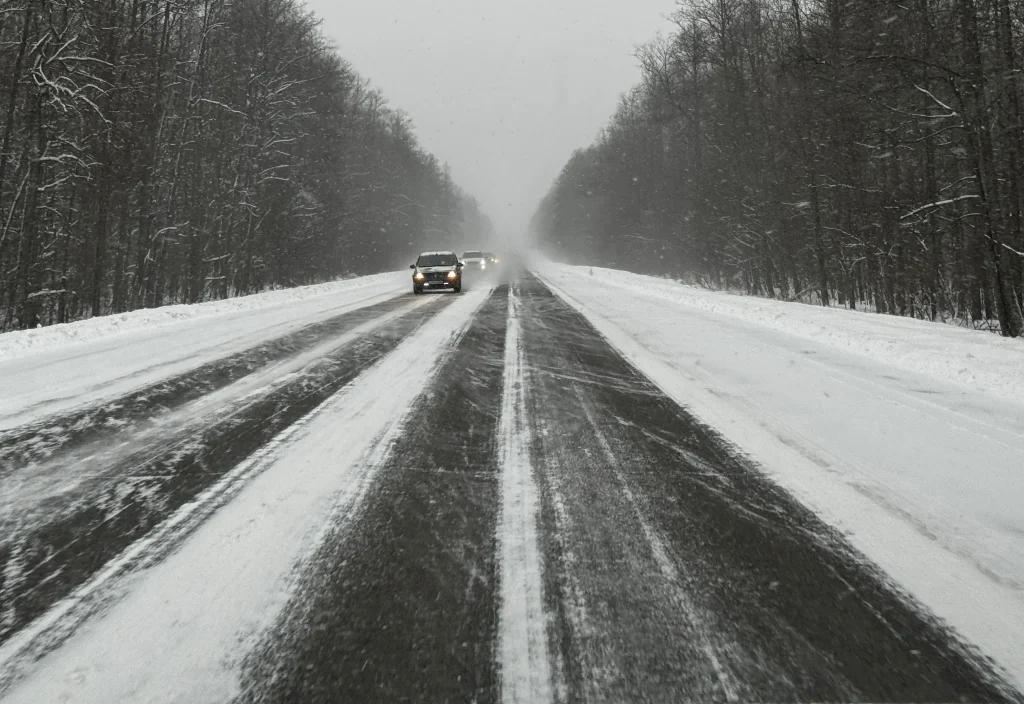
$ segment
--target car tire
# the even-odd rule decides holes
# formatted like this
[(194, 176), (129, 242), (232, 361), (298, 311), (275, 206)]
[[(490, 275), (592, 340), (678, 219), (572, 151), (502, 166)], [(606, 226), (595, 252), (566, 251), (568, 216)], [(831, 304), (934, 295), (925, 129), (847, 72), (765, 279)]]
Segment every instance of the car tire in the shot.
[(461, 293), (462, 288), (461, 283), (459, 284), (454, 286), (453, 289), (454, 293), (459, 294), (457, 293)]
[(413, 294), (418, 295), (423, 293), (423, 292), (422, 288), (415, 286), (413, 286)]

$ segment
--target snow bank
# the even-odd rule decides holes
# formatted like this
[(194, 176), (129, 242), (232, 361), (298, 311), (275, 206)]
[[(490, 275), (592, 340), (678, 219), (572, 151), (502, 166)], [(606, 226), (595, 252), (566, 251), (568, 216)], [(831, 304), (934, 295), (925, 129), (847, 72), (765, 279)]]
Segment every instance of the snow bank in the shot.
[(385, 285), (405, 286), (408, 272), (393, 272), (293, 288), (277, 290), (245, 296), (196, 304), (180, 304), (97, 317), (86, 320), (22, 331), (14, 331), (0, 334), (0, 361), (69, 345), (133, 332), (142, 329), (153, 329), (187, 320), (192, 320), (245, 311), (269, 308), (325, 296), (354, 293), (362, 289), (373, 289)]
[(556, 283), (582, 276), (625, 292), (640, 292), (713, 314), (741, 320), (868, 357), (906, 370), (966, 386), (1013, 401), (1024, 401), (1024, 340), (1004, 338), (990, 333), (928, 322), (910, 318), (785, 302), (713, 291), (664, 279), (604, 268), (571, 266), (546, 262), (539, 265), (540, 271)]
[(407, 291), (408, 274), (394, 273), (260, 294), (247, 297), (187, 306), (172, 306), (92, 319), (60, 326), (0, 335), (0, 432), (81, 406), (100, 403), (285, 335), (303, 327), (399, 296)]

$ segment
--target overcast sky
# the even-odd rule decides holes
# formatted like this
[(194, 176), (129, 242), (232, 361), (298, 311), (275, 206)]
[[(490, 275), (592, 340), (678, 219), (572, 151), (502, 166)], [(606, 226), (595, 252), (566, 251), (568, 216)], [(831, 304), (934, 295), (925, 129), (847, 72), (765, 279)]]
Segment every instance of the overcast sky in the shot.
[(456, 181), (479, 199), (503, 236), (518, 236), (525, 228), (537, 204), (573, 150), (590, 143), (614, 110), (619, 96), (639, 80), (633, 49), (669, 28), (665, 17), (673, 11), (676, 0), (306, 0), (308, 6), (322, 19), (324, 32), (362, 75), (374, 81), (394, 106), (404, 109), (413, 120), (421, 145), (451, 166)]

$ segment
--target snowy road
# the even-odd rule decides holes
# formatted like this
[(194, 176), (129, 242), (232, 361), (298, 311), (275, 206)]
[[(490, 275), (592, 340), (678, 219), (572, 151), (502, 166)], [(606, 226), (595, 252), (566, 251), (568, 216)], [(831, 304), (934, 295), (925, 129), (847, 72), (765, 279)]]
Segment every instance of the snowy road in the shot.
[[(854, 700), (891, 701), (1019, 701), (1023, 675), (1011, 644), (964, 639), (966, 628), (888, 574), (861, 534), (853, 544), (833, 524), (843, 522), (735, 449), (733, 436), (690, 410), (653, 361), (622, 355), (630, 339), (610, 300), (598, 316), (582, 314), (568, 292), (584, 285), (545, 269), (490, 282), (470, 282), (465, 294), (414, 297), (387, 283), (298, 306), (259, 336), (252, 310), (224, 344), (204, 340), (198, 328), (217, 329), (216, 317), (182, 322), (164, 337), (179, 340), (171, 353), (94, 381), (65, 373), (65, 391), (32, 395), (28, 381), (14, 382), (21, 399), (0, 407), (6, 419), (0, 440), (0, 700), (15, 702), (671, 701)], [(988, 450), (996, 462), (1016, 448), (1012, 426), (988, 431), (1004, 444)], [(988, 606), (992, 620), (1016, 615), (1012, 587), (1008, 598)], [(22, 355), (0, 371), (46, 369)], [(952, 547), (968, 552), (983, 526)], [(136, 350), (160, 345), (155, 331)], [(56, 350), (63, 364), (75, 354)]]

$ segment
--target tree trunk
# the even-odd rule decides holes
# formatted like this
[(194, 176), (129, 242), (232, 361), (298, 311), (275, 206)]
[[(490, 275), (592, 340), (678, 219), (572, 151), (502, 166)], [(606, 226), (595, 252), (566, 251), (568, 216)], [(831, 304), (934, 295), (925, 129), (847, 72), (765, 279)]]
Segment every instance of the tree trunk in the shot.
[(979, 43), (976, 12), (973, 0), (958, 0), (964, 45), (964, 60), (970, 75), (970, 110), (968, 124), (968, 149), (971, 155), (978, 187), (980, 213), (982, 217), (982, 234), (988, 241), (987, 251), (990, 263), (990, 271), (1001, 335), (1015, 337), (1024, 335), (1024, 317), (1013, 284), (1011, 271), (1005, 262), (1004, 241), (998, 229), (1007, 223), (996, 203), (999, 191), (994, 165), (994, 154), (991, 131), (993, 123), (986, 97), (986, 74)]
[(817, 261), (819, 278), (819, 292), (821, 305), (826, 307), (830, 306), (829, 291), (829, 281), (827, 265), (827, 250), (823, 231), (817, 180), (817, 175), (812, 171), (809, 175), (809, 187), (811, 200), (814, 234), (815, 252)]
[[(8, 93), (8, 109), (4, 124), (3, 138), (0, 144), (0, 218), (4, 212), (3, 195), (3, 188), (6, 183), (8, 165), (17, 112), (17, 101), (22, 69), (31, 29), (33, 16), (27, 3), (24, 12), (23, 28), (14, 65), (14, 69), (10, 78), (10, 85)], [(3, 261), (3, 254), (6, 237), (0, 235), (0, 265)], [(6, 233), (5, 223), (0, 222), (0, 232)]]

